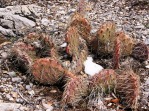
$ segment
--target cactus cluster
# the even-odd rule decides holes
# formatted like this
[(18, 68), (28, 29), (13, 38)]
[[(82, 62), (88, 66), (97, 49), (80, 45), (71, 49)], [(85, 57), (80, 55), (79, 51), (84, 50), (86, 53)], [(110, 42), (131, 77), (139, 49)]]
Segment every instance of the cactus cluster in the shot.
[[(58, 83), (61, 80), (66, 80), (65, 82), (64, 91), (62, 97), (62, 102), (63, 106), (68, 105), (76, 106), (81, 104), (84, 100), (88, 102), (87, 105), (89, 107), (96, 106), (99, 105), (94, 103), (99, 100), (106, 95), (116, 91), (116, 94), (120, 96), (121, 102), (124, 106), (136, 109), (138, 100), (139, 92), (139, 77), (132, 71), (126, 71), (128, 72), (123, 71), (120, 73), (116, 73), (115, 69), (120, 69), (119, 65), (121, 57), (131, 55), (141, 61), (144, 61), (148, 59), (148, 49), (146, 45), (141, 43), (136, 43), (134, 39), (131, 38), (123, 32), (116, 32), (116, 26), (114, 22), (105, 22), (100, 28), (97, 32), (96, 37), (92, 38), (90, 33), (91, 27), (88, 21), (80, 13), (76, 12), (73, 16), (69, 25), (66, 32), (65, 42), (67, 43), (66, 50), (67, 55), (72, 59), (68, 58), (71, 64), (69, 68), (63, 67), (62, 66), (60, 58), (58, 54), (58, 50), (48, 35), (44, 34), (40, 34), (32, 33), (20, 40), (16, 42), (11, 50), (11, 61), (16, 67), (20, 68), (24, 68), (23, 70), (27, 71), (33, 75), (35, 79), (41, 83), (53, 85)], [(113, 54), (113, 63), (114, 69), (105, 69), (98, 73), (93, 76), (85, 77), (82, 75), (86, 75), (83, 71), (83, 63), (86, 59), (89, 53), (88, 46), (91, 46), (96, 54), (100, 54), (102, 55), (109, 54)], [(98, 109), (103, 109), (99, 107)]]

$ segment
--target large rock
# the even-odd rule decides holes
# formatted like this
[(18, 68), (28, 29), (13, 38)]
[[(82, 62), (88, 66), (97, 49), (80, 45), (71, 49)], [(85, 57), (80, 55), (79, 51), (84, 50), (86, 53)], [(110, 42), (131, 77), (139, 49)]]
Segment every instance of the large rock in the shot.
[(15, 6), (9, 6), (5, 8), (0, 8), (0, 32), (1, 34), (7, 36), (5, 37), (11, 36), (15, 36), (22, 35), (29, 29), (36, 26), (38, 19), (40, 19), (39, 17), (41, 16), (43, 11), (44, 11), (44, 8), (41, 7), (33, 4), (29, 5), (25, 5)]

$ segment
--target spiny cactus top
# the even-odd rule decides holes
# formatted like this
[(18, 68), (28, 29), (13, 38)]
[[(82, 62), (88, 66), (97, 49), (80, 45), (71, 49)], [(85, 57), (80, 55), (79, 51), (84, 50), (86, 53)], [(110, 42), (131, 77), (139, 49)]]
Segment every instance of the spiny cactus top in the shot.
[(120, 42), (121, 54), (123, 56), (127, 56), (131, 54), (132, 52), (133, 47), (135, 43), (134, 39), (132, 38), (131, 38), (123, 32), (118, 32), (117, 35), (118, 40), (119, 39), (121, 43)]
[(88, 42), (90, 42), (90, 38), (91, 40), (90, 36), (91, 26), (88, 20), (83, 17), (84, 16), (79, 13), (75, 13), (72, 18), (71, 21), (70, 26), (75, 26), (77, 28), (78, 32), (82, 38)]
[(40, 58), (42, 59), (37, 59), (34, 63), (31, 68), (31, 73), (34, 75), (35, 79), (41, 83), (48, 84), (52, 85), (58, 82), (64, 75), (64, 70), (61, 65), (56, 59), (48, 58)]

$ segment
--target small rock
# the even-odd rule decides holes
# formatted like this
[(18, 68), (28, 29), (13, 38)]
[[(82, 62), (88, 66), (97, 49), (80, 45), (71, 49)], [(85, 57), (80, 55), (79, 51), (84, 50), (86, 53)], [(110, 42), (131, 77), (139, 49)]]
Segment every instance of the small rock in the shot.
[(18, 82), (18, 83), (22, 81), (23, 80), (19, 77), (14, 77), (13, 79), (12, 77), (12, 82)]
[(6, 59), (8, 55), (6, 52), (2, 52), (4, 53), (1, 53), (2, 59)]
[(25, 86), (27, 90), (31, 90), (31, 86), (29, 85), (27, 85)]
[(148, 65), (144, 67), (148, 68), (146, 69), (149, 69), (149, 65)]
[(23, 103), (25, 101), (23, 99), (19, 98), (15, 100), (17, 101), (15, 102), (19, 103)]
[[(45, 109), (49, 109), (49, 111), (52, 111), (53, 108), (53, 106), (52, 106), (53, 103), (52, 102), (45, 102), (45, 100), (42, 100), (42, 104)], [(50, 110), (51, 109), (51, 110)]]
[(46, 110), (47, 111), (52, 111), (54, 109), (52, 105), (51, 107)]
[(13, 98), (17, 98), (18, 97), (18, 93), (16, 92), (11, 92), (11, 94)]
[(10, 75), (8, 76), (12, 77), (16, 77), (16, 73), (13, 71), (7, 73)]
[(67, 43), (63, 43), (63, 44), (59, 46), (62, 47), (62, 48), (67, 46)]
[(19, 109), (21, 106), (21, 104), (13, 103), (0, 103), (0, 111), (19, 111)]
[(45, 26), (48, 26), (50, 22), (48, 19), (44, 18), (41, 20), (41, 24)]
[(6, 98), (11, 101), (15, 101), (14, 100), (10, 95), (11, 94), (6, 94)]
[(32, 96), (36, 95), (35, 94), (34, 90), (29, 91), (27, 92)]

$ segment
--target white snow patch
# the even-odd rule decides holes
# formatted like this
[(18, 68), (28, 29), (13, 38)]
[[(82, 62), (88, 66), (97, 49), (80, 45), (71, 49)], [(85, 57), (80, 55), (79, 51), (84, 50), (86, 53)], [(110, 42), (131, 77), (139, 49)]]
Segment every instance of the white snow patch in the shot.
[(63, 44), (59, 46), (61, 47), (66, 47), (67, 45), (67, 43), (63, 43)]
[(103, 68), (102, 66), (97, 64), (93, 62), (93, 58), (91, 57), (87, 57), (87, 59), (84, 63), (85, 69), (85, 73), (91, 76), (92, 76), (100, 72)]

